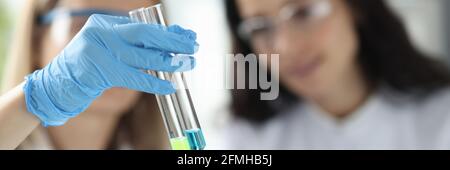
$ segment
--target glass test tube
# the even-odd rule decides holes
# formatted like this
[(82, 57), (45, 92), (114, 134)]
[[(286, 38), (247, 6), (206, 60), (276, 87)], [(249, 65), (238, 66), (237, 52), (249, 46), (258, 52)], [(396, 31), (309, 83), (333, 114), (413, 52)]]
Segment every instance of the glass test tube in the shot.
[[(171, 73), (148, 71), (148, 73), (161, 79), (171, 81), (177, 86), (177, 93), (170, 95), (156, 95), (158, 103), (169, 136), (172, 149), (177, 150), (203, 150), (206, 145), (203, 135), (188, 88), (183, 73)], [(161, 3), (150, 7), (138, 9), (129, 12), (130, 17), (133, 22), (140, 23), (166, 25), (163, 14)], [(184, 55), (182, 54), (173, 54), (176, 55)]]

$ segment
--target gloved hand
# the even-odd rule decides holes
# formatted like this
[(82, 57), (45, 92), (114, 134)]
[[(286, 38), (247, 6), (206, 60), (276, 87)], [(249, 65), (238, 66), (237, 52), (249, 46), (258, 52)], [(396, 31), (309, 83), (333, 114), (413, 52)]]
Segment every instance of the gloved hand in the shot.
[(82, 112), (99, 96), (106, 90), (113, 87), (121, 87), (149, 93), (162, 94), (170, 94), (176, 91), (170, 82), (164, 81), (143, 72), (143, 70), (150, 70), (170, 72), (191, 70), (195, 63), (195, 59), (187, 55), (181, 55), (176, 60), (180, 63), (190, 63), (186, 64), (172, 64), (173, 54), (194, 54), (198, 46), (195, 33), (189, 30), (185, 30), (178, 26), (173, 26), (166, 28), (158, 25), (140, 24), (131, 23), (130, 19), (123, 17), (115, 17), (103, 15), (92, 15), (84, 27), (61, 53), (46, 67), (26, 77), (26, 82), (24, 87), (27, 109), (41, 120), (44, 126), (56, 126), (63, 125), (66, 121)]

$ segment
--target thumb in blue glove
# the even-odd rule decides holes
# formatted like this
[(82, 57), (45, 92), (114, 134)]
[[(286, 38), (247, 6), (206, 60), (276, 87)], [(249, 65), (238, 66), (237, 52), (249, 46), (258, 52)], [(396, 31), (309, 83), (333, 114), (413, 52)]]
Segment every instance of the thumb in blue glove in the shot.
[(176, 59), (182, 63), (190, 63), (188, 68), (184, 65), (174, 65), (172, 61), (174, 58), (172, 54), (194, 54), (198, 46), (195, 33), (177, 26), (172, 26), (168, 28), (159, 25), (139, 24), (133, 23), (127, 18), (102, 15), (93, 15), (82, 29), (69, 44), (51, 63), (42, 70), (38, 70), (26, 77), (26, 82), (24, 87), (27, 109), (41, 120), (44, 126), (61, 126), (71, 118), (86, 110), (91, 103), (106, 90), (113, 87), (121, 87), (144, 92), (164, 95), (174, 93), (175, 89), (170, 82), (159, 79), (144, 72), (143, 70), (149, 70), (169, 72), (182, 71), (187, 71), (195, 67), (195, 60), (192, 56), (186, 55)]

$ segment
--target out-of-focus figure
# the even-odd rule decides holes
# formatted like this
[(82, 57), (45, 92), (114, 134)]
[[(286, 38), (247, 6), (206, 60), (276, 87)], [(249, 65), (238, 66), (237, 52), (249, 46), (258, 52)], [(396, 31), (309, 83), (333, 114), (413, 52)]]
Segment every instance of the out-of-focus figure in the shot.
[[(169, 149), (167, 138), (157, 104), (153, 95), (120, 88), (114, 88), (106, 91), (86, 112), (68, 122), (65, 126), (46, 128), (39, 127), (20, 145), (19, 149)], [(17, 21), (18, 25), (12, 46), (11, 55), (7, 58), (6, 71), (3, 77), (3, 90), (8, 90), (23, 82), (25, 76), (36, 70), (45, 66), (59, 53), (84, 25), (90, 15), (98, 14), (128, 16), (128, 11), (138, 8), (153, 5), (156, 1), (129, 0), (125, 2), (121, 0), (27, 0), (21, 10), (20, 16)]]
[(276, 101), (260, 101), (259, 96), (263, 90), (233, 90), (232, 106), (235, 118), (229, 129), (229, 133), (225, 140), (229, 141), (229, 147), (235, 149), (450, 149), (450, 88), (450, 74), (445, 64), (432, 60), (414, 47), (402, 22), (387, 5), (385, 1), (357, 0), (226, 0), (227, 11), (235, 46), (235, 53), (280, 54), (280, 69), (281, 95)]

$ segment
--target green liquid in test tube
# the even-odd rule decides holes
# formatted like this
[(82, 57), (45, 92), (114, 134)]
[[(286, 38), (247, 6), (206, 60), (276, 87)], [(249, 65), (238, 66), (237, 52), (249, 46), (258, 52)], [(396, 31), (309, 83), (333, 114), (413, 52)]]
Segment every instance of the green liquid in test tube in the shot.
[[(170, 143), (173, 150), (203, 150), (206, 145), (205, 141), (195, 110), (183, 73), (171, 73), (148, 71), (148, 73), (160, 79), (172, 81), (177, 87), (177, 93), (170, 95), (156, 95), (160, 110), (162, 114), (169, 137)], [(136, 23), (155, 24), (166, 26), (162, 10), (161, 3), (150, 7), (134, 10), (129, 13), (131, 20)], [(174, 54), (175, 56), (184, 54)]]
[(173, 150), (191, 150), (190, 144), (188, 139), (186, 137), (182, 137), (180, 138), (174, 138), (170, 139), (170, 143)]

